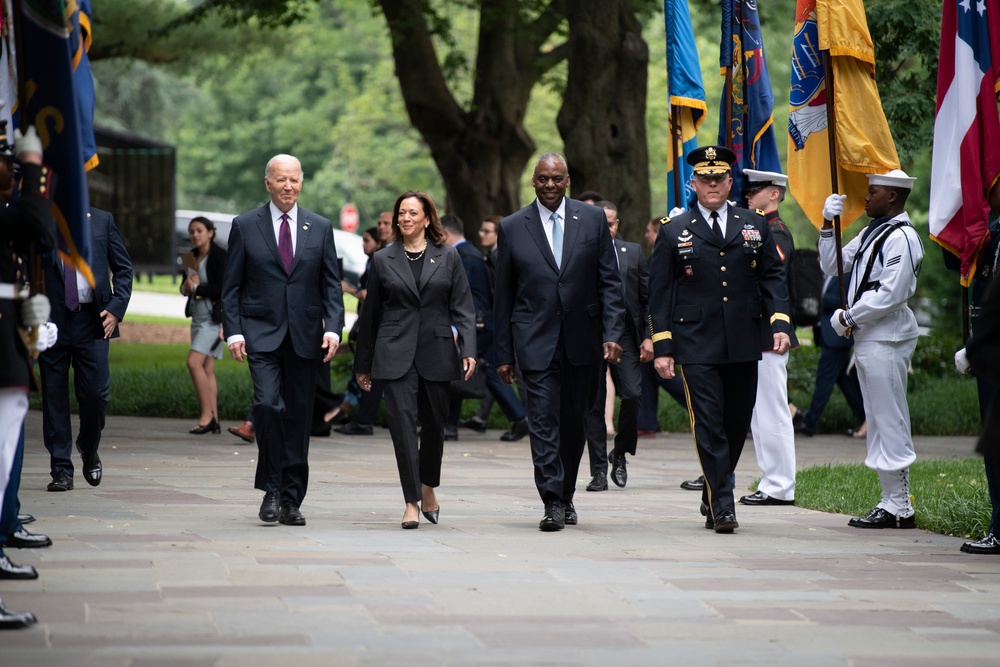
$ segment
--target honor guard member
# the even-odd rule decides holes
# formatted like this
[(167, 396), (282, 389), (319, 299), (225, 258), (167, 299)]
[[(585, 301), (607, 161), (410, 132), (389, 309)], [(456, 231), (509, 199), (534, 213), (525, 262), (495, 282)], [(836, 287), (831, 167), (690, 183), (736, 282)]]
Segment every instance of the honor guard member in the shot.
[[(794, 432), (787, 396), (787, 372), (788, 354), (774, 354), (771, 326), (761, 319), (761, 341), (762, 357), (758, 364), (757, 398), (751, 422), (751, 429), (757, 462), (763, 474), (755, 493), (740, 498), (740, 503), (746, 505), (793, 505), (794, 499), (796, 466)], [(788, 179), (786, 175), (775, 172), (747, 169), (743, 171), (745, 194), (748, 208), (764, 215), (780, 259), (788, 268), (795, 249), (791, 233), (781, 220), (778, 208), (784, 197)], [(791, 347), (799, 347), (793, 326), (789, 333)], [(791, 294), (790, 275), (786, 269), (786, 287)]]
[(774, 353), (783, 355), (789, 350), (791, 327), (784, 266), (764, 217), (753, 212), (727, 204), (732, 181), (731, 166), (736, 154), (724, 147), (710, 146), (691, 151), (686, 160), (693, 166), (697, 205), (673, 219), (664, 219), (656, 240), (650, 264), (650, 314), (652, 319), (655, 366), (660, 377), (669, 378), (680, 372), (685, 388), (695, 444), (705, 481), (702, 511), (707, 514), (705, 528), (728, 534), (738, 527), (733, 500), (734, 473), (749, 429), (757, 390), (757, 365), (761, 355), (759, 331), (762, 319), (771, 326)]
[[(908, 471), (915, 458), (906, 399), (907, 372), (918, 335), (916, 318), (907, 305), (907, 299), (913, 296), (923, 255), (923, 245), (904, 208), (915, 180), (899, 169), (883, 175), (870, 174), (865, 212), (872, 220), (864, 231), (842, 248), (843, 271), (853, 271), (847, 292), (847, 309), (837, 309), (829, 322), (842, 337), (853, 331), (856, 361), (867, 421), (867, 456), (864, 464), (878, 473), (882, 491), (881, 502), (865, 516), (850, 519), (849, 526), (861, 528), (915, 528), (914, 511), (910, 501)], [(818, 244), (821, 267), (827, 275), (837, 275), (836, 249), (832, 219), (842, 213), (845, 194), (828, 196), (823, 210), (824, 220)]]

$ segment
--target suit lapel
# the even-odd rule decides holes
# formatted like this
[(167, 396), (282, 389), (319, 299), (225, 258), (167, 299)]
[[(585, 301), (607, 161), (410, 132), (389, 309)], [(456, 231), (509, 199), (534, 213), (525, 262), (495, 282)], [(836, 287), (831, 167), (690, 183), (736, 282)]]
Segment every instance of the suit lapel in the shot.
[(307, 245), (307, 241), (312, 227), (311, 221), (309, 218), (309, 212), (299, 207), (298, 211), (299, 217), (299, 221), (291, 221), (290, 224), (295, 224), (296, 242), (295, 246), (296, 250), (293, 257), (292, 274), (299, 263), (299, 259)]
[(727, 224), (726, 245), (732, 243), (737, 236), (740, 236), (743, 226), (747, 219), (733, 207), (730, 205)]
[(714, 246), (720, 247), (720, 242), (708, 223), (701, 215), (700, 209), (694, 207), (691, 211), (691, 218), (687, 224), (687, 229), (700, 238)]
[(576, 202), (569, 199), (565, 199), (566, 220), (564, 220), (564, 227), (562, 257), (561, 268), (564, 269), (568, 264), (575, 247), (580, 225), (580, 221), (579, 217), (581, 213), (580, 205)]
[(390, 246), (385, 250), (389, 265), (399, 278), (415, 296), (419, 298), (419, 291), (415, 282), (412, 271), (409, 266), (409, 260), (406, 258), (401, 241)]
[[(558, 273), (559, 269), (556, 263), (547, 237), (544, 230), (538, 211), (537, 202), (533, 202), (525, 211), (525, 223), (527, 231), (537, 245), (539, 250), (550, 266), (553, 270)], [(566, 246), (566, 236), (564, 233), (564, 251)]]
[(622, 281), (623, 292), (627, 305), (629, 264), (630, 260), (622, 242), (615, 238), (613, 241), (615, 247), (620, 276)]
[(443, 248), (431, 244), (429, 239), (420, 276), (419, 287), (422, 290), (433, 274), (442, 264), (441, 256), (443, 255)]
[(283, 268), (283, 264), (278, 249), (272, 220), (271, 219), (269, 205), (265, 205), (258, 210), (257, 225), (259, 230), (278, 265)]

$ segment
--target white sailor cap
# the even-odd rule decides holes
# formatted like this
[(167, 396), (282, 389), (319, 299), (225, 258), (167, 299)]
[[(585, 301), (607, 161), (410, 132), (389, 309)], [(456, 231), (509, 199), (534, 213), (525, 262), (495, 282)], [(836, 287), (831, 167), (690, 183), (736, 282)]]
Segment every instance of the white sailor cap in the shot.
[(885, 174), (868, 174), (869, 185), (882, 186), (911, 190), (916, 179), (915, 177), (910, 177), (903, 171), (899, 169), (894, 169)]
[(744, 187), (745, 190), (773, 185), (774, 186), (787, 187), (788, 176), (777, 172), (757, 170), (753, 169), (746, 169), (742, 172), (745, 178)]

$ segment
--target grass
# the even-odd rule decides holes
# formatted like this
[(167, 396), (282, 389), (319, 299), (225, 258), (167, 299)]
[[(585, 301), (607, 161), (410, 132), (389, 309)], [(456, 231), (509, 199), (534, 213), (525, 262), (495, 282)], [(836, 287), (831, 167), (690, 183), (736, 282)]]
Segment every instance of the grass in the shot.
[[(937, 533), (966, 538), (979, 538), (988, 531), (991, 510), (982, 458), (917, 460), (910, 469), (911, 498), (916, 512), (917, 527)], [(839, 464), (819, 466), (805, 469), (796, 474), (796, 505), (804, 508), (862, 517), (880, 501), (880, 488), (876, 473), (861, 464)]]

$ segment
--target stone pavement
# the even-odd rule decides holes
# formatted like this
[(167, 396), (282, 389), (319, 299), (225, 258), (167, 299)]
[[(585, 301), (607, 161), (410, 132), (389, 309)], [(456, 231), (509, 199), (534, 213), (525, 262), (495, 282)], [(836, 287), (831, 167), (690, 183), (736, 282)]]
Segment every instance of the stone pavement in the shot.
[[(458, 443), (446, 443), (440, 524), (400, 530), (403, 505), (387, 430), (377, 428), (375, 437), (313, 438), (312, 479), (303, 511), (309, 524), (301, 528), (261, 524), (256, 517), (260, 495), (251, 488), (256, 449), (228, 436), (190, 436), (184, 421), (110, 417), (101, 449), (106, 471), (101, 487), (89, 488), (78, 473), (75, 491), (46, 494), (48, 464), (40, 439), (40, 414), (30, 412), (27, 427), (29, 443), (21, 496), (25, 510), (39, 518), (29, 529), (50, 535), (56, 544), (44, 550), (10, 550), (14, 562), (36, 564), (42, 576), (35, 582), (0, 582), (0, 592), (10, 608), (35, 611), (41, 622), (30, 629), (0, 633), (0, 665), (96, 667), (386, 665), (841, 665), (864, 666), (997, 665), (1000, 661), (1000, 558), (961, 554), (960, 540), (919, 531), (861, 531), (846, 527), (847, 518), (793, 507), (738, 508), (741, 528), (732, 536), (704, 530), (696, 493), (681, 490), (677, 484), (698, 474), (689, 434), (672, 434), (641, 441), (626, 488), (586, 494), (581, 478), (576, 503), (582, 523), (555, 534), (537, 530), (541, 507), (533, 486), (527, 442), (501, 443), (495, 430), (481, 436), (464, 430)], [(845, 437), (799, 439), (799, 465), (862, 459), (863, 445)], [(972, 439), (923, 438), (917, 442), (918, 456), (967, 456), (973, 448)], [(738, 489), (746, 488), (758, 475), (749, 443), (738, 476)]]

